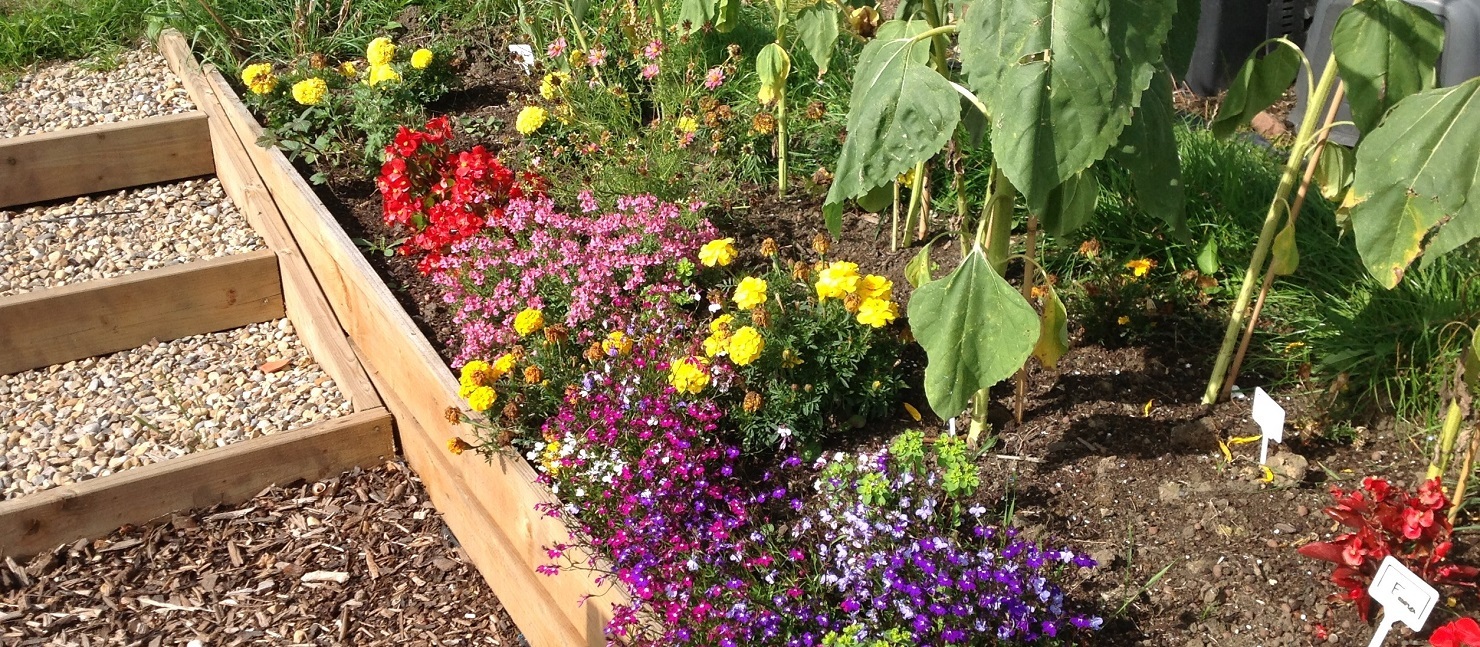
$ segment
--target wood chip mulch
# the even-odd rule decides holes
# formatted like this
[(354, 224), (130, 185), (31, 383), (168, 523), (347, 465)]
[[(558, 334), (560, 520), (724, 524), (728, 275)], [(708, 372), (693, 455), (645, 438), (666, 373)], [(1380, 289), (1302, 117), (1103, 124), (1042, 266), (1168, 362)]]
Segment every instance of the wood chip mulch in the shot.
[(103, 540), (78, 542), (20, 563), (8, 556), (0, 560), (0, 645), (164, 647), (223, 647), (239, 645), (419, 645), (528, 647), (514, 624), (445, 528), (417, 478), (404, 464), (390, 463), (370, 471), (359, 470), (312, 484), (267, 490), (245, 505), (185, 513), (143, 528), (125, 527)]

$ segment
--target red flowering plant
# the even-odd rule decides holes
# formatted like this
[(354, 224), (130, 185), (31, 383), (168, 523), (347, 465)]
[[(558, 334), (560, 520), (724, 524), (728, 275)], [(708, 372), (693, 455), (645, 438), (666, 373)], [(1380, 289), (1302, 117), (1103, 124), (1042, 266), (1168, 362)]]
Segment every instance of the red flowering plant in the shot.
[(1473, 618), (1460, 618), (1435, 630), (1429, 639), (1429, 644), (1433, 647), (1480, 647), (1480, 625)]
[(448, 150), (452, 127), (446, 117), (431, 119), (422, 129), (414, 130), (402, 126), (385, 151), (385, 160), (376, 182), (383, 199), (383, 217), (386, 224), (408, 230), (410, 236), (400, 249), (401, 254), (426, 253), (418, 266), (426, 274), (449, 246), (504, 218), (503, 211), (509, 200), (523, 196), (525, 191), (516, 181), (516, 175), (482, 146), (454, 153)]
[(1362, 620), (1368, 620), (1371, 604), (1367, 589), (1382, 560), (1391, 555), (1430, 583), (1474, 587), (1480, 569), (1445, 562), (1452, 547), (1451, 526), (1445, 515), (1449, 503), (1437, 478), (1425, 482), (1413, 497), (1381, 478), (1367, 477), (1359, 490), (1346, 491), (1332, 487), (1335, 504), (1325, 509), (1326, 513), (1353, 531), (1338, 535), (1331, 541), (1309, 543), (1298, 550), (1303, 555), (1337, 564), (1331, 580), (1347, 591), (1340, 598), (1354, 601)]

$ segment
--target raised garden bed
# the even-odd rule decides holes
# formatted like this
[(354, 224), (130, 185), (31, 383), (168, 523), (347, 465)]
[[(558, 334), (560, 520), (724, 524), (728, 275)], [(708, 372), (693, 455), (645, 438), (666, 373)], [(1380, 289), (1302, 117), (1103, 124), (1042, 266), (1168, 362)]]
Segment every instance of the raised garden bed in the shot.
[[(391, 420), (270, 200), (250, 200), (226, 161), (244, 154), (210, 138), (206, 114), (190, 111), (0, 139), (0, 209), (61, 199), (65, 202), (0, 213), (7, 254), (29, 259), (9, 267), (0, 307), (0, 374), (5, 375), (7, 466), (19, 467), (25, 486), (10, 476), (0, 511), (0, 552), (13, 561), (181, 510), (245, 500), (269, 485), (336, 475), (351, 467), (376, 465), (393, 454)], [(167, 96), (167, 110), (186, 104)], [(104, 197), (75, 197), (127, 189)]]

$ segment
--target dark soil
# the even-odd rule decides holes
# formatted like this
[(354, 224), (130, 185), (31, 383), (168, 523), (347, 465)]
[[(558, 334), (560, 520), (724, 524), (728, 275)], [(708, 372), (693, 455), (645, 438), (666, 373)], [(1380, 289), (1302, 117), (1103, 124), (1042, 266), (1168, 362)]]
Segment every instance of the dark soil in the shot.
[[(1095, 555), (1103, 565), (1084, 583), (1080, 600), (1107, 615), (1107, 628), (1091, 640), (1092, 644), (1152, 646), (1365, 644), (1372, 632), (1348, 603), (1333, 602), (1328, 565), (1298, 555), (1298, 545), (1332, 536), (1336, 524), (1321, 512), (1331, 487), (1356, 488), (1364, 475), (1386, 476), (1407, 487), (1417, 486), (1426, 462), (1418, 445), (1387, 421), (1362, 430), (1350, 443), (1324, 439), (1326, 393), (1277, 394), (1289, 412), (1285, 446), (1271, 448), (1271, 464), (1288, 465), (1271, 484), (1260, 478), (1257, 443), (1231, 444), (1232, 462), (1226, 461), (1218, 441), (1259, 434), (1249, 418), (1249, 399), (1240, 399), (1206, 410), (1199, 402), (1217, 342), (1202, 331), (1219, 313), (1188, 312), (1169, 318), (1166, 344), (1110, 348), (1079, 340), (1054, 372), (1034, 366), (1023, 424), (1012, 422), (1011, 386), (1002, 386), (991, 416), (997, 443), (982, 459), (984, 494), (1015, 508), (1014, 524), (1050, 543), (1062, 542)], [(821, 230), (820, 195), (778, 200), (767, 187), (750, 187), (714, 217), (723, 230), (734, 234), (741, 250), (755, 250), (762, 238), (776, 238), (785, 256), (810, 258), (810, 238)], [(367, 255), (446, 360), (456, 342), (456, 330), (435, 286), (417, 272), (415, 258)], [(891, 278), (902, 303), (909, 295), (903, 269), (923, 244), (890, 251), (887, 229), (872, 216), (853, 215), (829, 254)], [(396, 237), (381, 224), (380, 200), (369, 180), (347, 173), (335, 177), (318, 192), (354, 238)], [(518, 71), (495, 65), (477, 89), (440, 107), (461, 115), (495, 116), (512, 125), (511, 93), (528, 92), (530, 80)], [(1435, 610), (1431, 627), (1460, 613), (1474, 615), (1480, 606), (1470, 592)], [(933, 248), (934, 263), (949, 270), (961, 256), (956, 240), (943, 237)], [(497, 151), (510, 140), (507, 131), (477, 142)], [(1414, 642), (1410, 632), (1396, 628), (1387, 643)]]
[(38, 556), (23, 566), (8, 559), (0, 568), (0, 645), (160, 646), (165, 645), (488, 645), (514, 647), (528, 645), (454, 540), (417, 479), (404, 464), (392, 463), (367, 471), (360, 470), (312, 484), (268, 490), (246, 504), (184, 513), (148, 527), (126, 527), (94, 543), (84, 540)]

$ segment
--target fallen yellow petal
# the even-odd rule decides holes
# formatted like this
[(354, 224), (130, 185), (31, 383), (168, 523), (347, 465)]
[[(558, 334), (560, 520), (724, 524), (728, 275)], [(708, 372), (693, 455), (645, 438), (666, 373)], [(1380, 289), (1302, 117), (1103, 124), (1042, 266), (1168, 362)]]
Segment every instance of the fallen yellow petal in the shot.
[(1233, 459), (1231, 452), (1227, 444), (1220, 439), (1218, 440), (1222, 452), (1227, 463), (1231, 463)]
[(1244, 444), (1256, 442), (1262, 439), (1262, 435), (1251, 435), (1253, 436), (1234, 437), (1229, 439), (1229, 444), (1234, 445)]
[(915, 422), (919, 422), (923, 419), (917, 408), (908, 403), (903, 403), (903, 406), (906, 411)]
[(1143, 412), (1143, 417), (1148, 417), (1154, 405), (1154, 399), (1147, 401), (1144, 407)]
[(1271, 469), (1267, 466), (1261, 465), (1261, 470), (1263, 475), (1261, 480), (1266, 483), (1274, 481), (1274, 474)]

